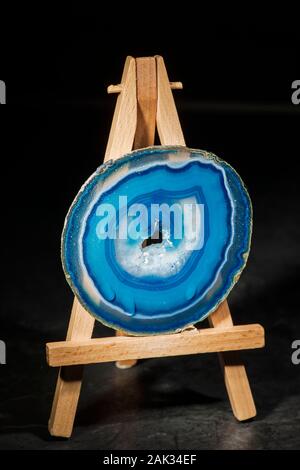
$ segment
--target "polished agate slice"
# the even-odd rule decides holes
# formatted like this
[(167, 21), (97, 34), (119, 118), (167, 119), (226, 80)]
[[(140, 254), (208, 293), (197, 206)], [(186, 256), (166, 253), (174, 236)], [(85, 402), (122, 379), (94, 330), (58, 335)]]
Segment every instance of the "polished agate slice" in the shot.
[(100, 166), (81, 188), (67, 215), (62, 236), (62, 260), (66, 277), (74, 293), (86, 310), (106, 325), (133, 334), (153, 334), (178, 331), (207, 317), (226, 297), (237, 280), (245, 264), (249, 253), (252, 221), (251, 203), (243, 182), (232, 167), (211, 153), (180, 147), (163, 147), (159, 146), (135, 151), (115, 161), (110, 161)]

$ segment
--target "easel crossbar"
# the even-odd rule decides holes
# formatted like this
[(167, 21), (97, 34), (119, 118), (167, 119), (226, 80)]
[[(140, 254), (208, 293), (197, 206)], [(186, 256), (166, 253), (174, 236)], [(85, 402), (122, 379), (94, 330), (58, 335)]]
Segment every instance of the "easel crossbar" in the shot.
[(264, 347), (264, 332), (262, 327), (258, 324), (244, 325), (221, 329), (202, 329), (192, 328), (176, 334), (152, 336), (141, 336), (131, 337), (121, 336), (100, 338), (83, 341), (66, 341), (47, 343), (47, 363), (53, 367), (90, 364), (122, 360), (123, 359), (140, 359), (171, 356), (230, 351), (259, 348)]

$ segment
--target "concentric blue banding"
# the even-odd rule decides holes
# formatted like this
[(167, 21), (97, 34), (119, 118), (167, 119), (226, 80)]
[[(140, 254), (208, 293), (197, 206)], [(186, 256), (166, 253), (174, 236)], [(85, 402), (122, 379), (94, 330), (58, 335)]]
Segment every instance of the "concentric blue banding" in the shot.
[[(68, 212), (62, 237), (62, 260), (67, 279), (78, 299), (89, 312), (105, 324), (132, 334), (155, 334), (179, 330), (204, 318), (224, 300), (238, 278), (246, 262), (250, 246), (252, 215), (250, 199), (241, 179), (230, 165), (207, 152), (179, 147), (152, 147), (131, 153), (115, 161), (100, 166), (81, 189)], [(166, 231), (160, 219), (155, 222), (162, 233), (162, 242), (143, 247), (142, 242), (154, 232), (148, 216), (153, 206), (162, 204), (171, 207), (195, 204), (201, 222), (197, 230), (198, 246), (190, 238), (191, 226), (182, 221), (182, 236), (179, 240), (175, 235), (175, 215)], [(141, 212), (139, 220), (144, 222), (137, 239), (118, 236), (122, 228), (138, 221), (125, 211), (134, 204), (143, 205), (147, 212)], [(103, 212), (98, 210), (106, 207), (115, 209), (111, 230), (116, 236), (103, 239), (99, 236)]]

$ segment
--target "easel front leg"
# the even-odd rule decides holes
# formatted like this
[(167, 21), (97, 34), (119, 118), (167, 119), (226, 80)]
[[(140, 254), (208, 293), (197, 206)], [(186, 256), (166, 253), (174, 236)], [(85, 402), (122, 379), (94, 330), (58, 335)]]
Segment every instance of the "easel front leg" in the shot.
[[(105, 162), (109, 160), (118, 158), (125, 153), (131, 151), (133, 144), (136, 130), (137, 112), (136, 87), (136, 64), (135, 59), (129, 56), (126, 60), (123, 72), (121, 83), (118, 87), (113, 87), (114, 92), (117, 88), (120, 93), (117, 100), (104, 160)], [(51, 414), (49, 421), (49, 431), (53, 436), (70, 437), (72, 430), (82, 383), (83, 367), (79, 366), (73, 367), (74, 366), (60, 369)], [(91, 338), (95, 320), (89, 313), (87, 313), (75, 297), (73, 305), (67, 337), (67, 340), (82, 340)], [(110, 86), (108, 92), (112, 91)]]
[[(231, 405), (234, 416), (240, 421), (243, 421), (252, 418), (256, 415), (256, 410), (254, 402), (245, 367), (239, 358), (238, 353), (233, 352), (218, 353), (224, 377), (225, 384)], [(217, 328), (224, 328), (233, 326), (233, 322), (227, 301), (225, 300), (214, 313), (209, 316), (209, 322), (212, 327)]]
[[(81, 388), (83, 371), (83, 366), (68, 366), (60, 369), (48, 427), (51, 435), (61, 437), (70, 437), (72, 432), (79, 397)], [(74, 300), (67, 336), (67, 340), (81, 340), (91, 338), (95, 321), (93, 317), (87, 312), (83, 308), (76, 298)]]

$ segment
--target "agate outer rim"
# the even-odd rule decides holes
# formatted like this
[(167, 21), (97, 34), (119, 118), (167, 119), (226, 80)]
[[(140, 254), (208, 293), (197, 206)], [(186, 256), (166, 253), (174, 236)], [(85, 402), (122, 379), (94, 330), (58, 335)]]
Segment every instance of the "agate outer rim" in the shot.
[[(204, 150), (192, 148), (180, 145), (155, 145), (134, 150), (123, 155), (116, 159), (111, 159), (102, 163), (86, 181), (79, 190), (70, 207), (65, 218), (61, 239), (61, 256), (64, 273), (67, 281), (77, 299), (83, 308), (97, 320), (106, 326), (131, 336), (137, 336), (169, 334), (178, 333), (191, 327), (197, 323), (204, 320), (212, 313), (217, 310), (220, 305), (225, 301), (232, 289), (238, 281), (243, 270), (247, 262), (251, 245), (253, 222), (253, 210), (250, 197), (246, 187), (242, 179), (235, 169), (230, 164), (213, 153)], [(248, 200), (250, 210), (249, 225), (249, 235), (247, 248), (243, 254), (243, 262), (235, 274), (227, 290), (211, 309), (209, 309), (198, 321), (189, 322), (177, 329), (153, 332), (145, 331), (134, 332), (102, 318), (98, 317), (78, 293), (77, 288), (73, 282), (66, 268), (63, 253), (64, 249), (63, 246), (66, 230), (68, 218), (79, 199), (82, 193), (88, 185), (97, 175), (102, 174), (109, 170), (116, 162), (120, 163), (124, 160), (146, 153), (166, 153), (169, 151), (184, 151), (191, 154), (200, 154), (204, 159), (211, 160), (216, 163), (220, 163), (228, 167), (237, 176), (246, 195)]]

